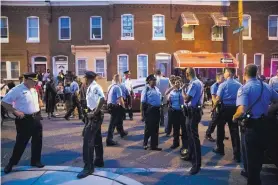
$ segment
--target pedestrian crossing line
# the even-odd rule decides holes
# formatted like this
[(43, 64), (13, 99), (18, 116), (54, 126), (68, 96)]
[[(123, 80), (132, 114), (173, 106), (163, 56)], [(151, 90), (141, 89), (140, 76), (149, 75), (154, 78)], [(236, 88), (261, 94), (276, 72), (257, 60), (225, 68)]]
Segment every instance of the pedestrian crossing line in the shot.
[[(124, 174), (139, 173), (174, 173), (189, 172), (191, 168), (190, 167), (188, 168), (99, 168), (98, 170), (109, 172)], [(227, 171), (238, 170), (242, 170), (243, 168), (239, 165), (236, 165), (232, 166), (209, 166), (201, 167), (201, 170), (216, 171), (216, 170), (221, 171)]]

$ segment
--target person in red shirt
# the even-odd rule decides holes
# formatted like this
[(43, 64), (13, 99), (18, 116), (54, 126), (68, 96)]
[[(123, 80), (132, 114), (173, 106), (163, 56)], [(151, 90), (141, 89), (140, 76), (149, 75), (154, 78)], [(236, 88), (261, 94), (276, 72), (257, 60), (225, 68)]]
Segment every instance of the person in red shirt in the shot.
[(39, 113), (41, 117), (41, 121), (43, 119), (41, 115), (41, 108), (43, 105), (42, 96), (43, 98), (43, 90), (41, 86), (41, 82), (37, 82), (34, 88), (35, 88), (38, 94), (38, 97), (40, 109), (40, 113)]

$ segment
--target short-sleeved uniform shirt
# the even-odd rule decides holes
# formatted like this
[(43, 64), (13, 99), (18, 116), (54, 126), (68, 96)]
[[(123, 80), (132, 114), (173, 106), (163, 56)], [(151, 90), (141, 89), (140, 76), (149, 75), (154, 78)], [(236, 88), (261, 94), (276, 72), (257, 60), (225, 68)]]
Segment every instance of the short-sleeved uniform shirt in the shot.
[(275, 76), (271, 78), (269, 82), (270, 87), (271, 87), (276, 91), (278, 91), (278, 76)]
[(241, 84), (239, 82), (232, 78), (228, 78), (227, 80), (220, 84), (217, 91), (217, 95), (223, 103), (225, 105), (236, 105), (237, 94), (238, 90), (241, 86)]
[(122, 91), (123, 98), (126, 99), (128, 95), (129, 97), (130, 93), (126, 87), (125, 84), (121, 83), (123, 84), (120, 84), (120, 87)]
[(34, 88), (29, 89), (23, 83), (18, 85), (17, 86), (10, 90), (2, 100), (4, 102), (11, 105), (17, 110), (22, 112), (25, 114), (33, 114), (39, 112), (40, 109), (39, 108), (38, 95), (36, 89)]
[(202, 82), (197, 78), (196, 77), (190, 81), (188, 88), (186, 92), (187, 95), (192, 97), (191, 101), (188, 104), (188, 106), (190, 106), (194, 108), (195, 108), (199, 105), (202, 105), (203, 103), (203, 93), (204, 95), (203, 90), (204, 86)]
[(92, 110), (96, 108), (98, 104), (100, 99), (103, 98), (104, 98), (104, 94), (102, 89), (100, 85), (95, 81), (93, 81), (88, 88), (86, 94), (87, 107), (91, 109)]
[(141, 96), (141, 102), (144, 103), (150, 104), (150, 105), (158, 107), (161, 105), (161, 94), (158, 88), (156, 87), (153, 88), (148, 85), (147, 85), (145, 89), (142, 91)]
[(70, 86), (71, 92), (71, 93), (75, 94), (73, 93), (78, 93), (79, 91), (79, 86), (77, 82), (75, 81), (73, 81)]
[(115, 105), (119, 103), (118, 100), (121, 97), (123, 97), (122, 92), (122, 91), (119, 85), (114, 83), (115, 84), (113, 84), (108, 87), (108, 91), (107, 104), (110, 104), (111, 103)]
[[(246, 82), (246, 84), (239, 88), (237, 95), (237, 99), (236, 104), (238, 106), (244, 106), (248, 109), (257, 99), (260, 95), (261, 91), (261, 81), (255, 78), (252, 78)], [(263, 82), (263, 90), (262, 95), (260, 99), (253, 107), (251, 111), (252, 117), (253, 118), (258, 118), (262, 116), (263, 115), (268, 115), (268, 108), (271, 102), (271, 101), (278, 100), (278, 93), (267, 84)]]
[(211, 86), (210, 91), (211, 91), (211, 95), (217, 95), (217, 91), (219, 86), (219, 84), (220, 83), (216, 82)]
[(177, 89), (173, 90), (172, 90), (169, 95), (169, 100), (171, 107), (175, 110), (181, 110), (181, 105), (183, 105), (184, 101), (184, 99), (182, 95), (182, 90), (180, 89), (177, 90)]

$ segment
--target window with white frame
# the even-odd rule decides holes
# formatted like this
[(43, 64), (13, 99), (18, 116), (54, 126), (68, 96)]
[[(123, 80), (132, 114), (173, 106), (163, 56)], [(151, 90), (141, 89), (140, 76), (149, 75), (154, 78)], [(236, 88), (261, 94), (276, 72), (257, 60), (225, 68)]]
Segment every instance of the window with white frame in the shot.
[(104, 77), (106, 76), (106, 72), (105, 61), (104, 59), (96, 59), (95, 62), (96, 67), (95, 67), (96, 69), (96, 73), (100, 76)]
[(18, 79), (19, 77), (20, 71), (19, 62), (17, 61), (9, 61), (3, 62), (2, 60), (1, 65), (1, 78), (8, 79)]
[(148, 74), (148, 55), (142, 54), (138, 55), (137, 56), (137, 78), (146, 78)]
[(125, 14), (121, 16), (121, 39), (124, 40), (133, 40), (134, 38), (134, 16), (130, 14)]
[(27, 17), (27, 42), (39, 42), (40, 40), (40, 36), (39, 21), (39, 17), (31, 16), (32, 17)]
[(270, 15), (268, 18), (268, 34), (269, 40), (278, 40), (278, 15)]
[(77, 73), (77, 77), (78, 76), (84, 75), (87, 69), (87, 61), (88, 60), (84, 59), (79, 58), (78, 60), (77, 58), (77, 65), (76, 63), (77, 70), (76, 68)]
[(1, 20), (0, 25), (1, 23), (0, 27), (1, 25), (1, 43), (8, 43), (9, 41), (9, 34), (8, 21), (8, 17), (1, 16)]
[(259, 75), (263, 75), (264, 60), (264, 55), (260, 53), (256, 53), (254, 56), (254, 64), (258, 66), (258, 73)]
[(194, 26), (192, 25), (188, 26), (183, 26), (182, 29), (182, 39), (185, 40), (194, 40)]
[(165, 40), (165, 16), (163, 15), (153, 15), (152, 20), (153, 18), (152, 22), (153, 30), (153, 40)]
[(70, 40), (71, 38), (71, 18), (66, 16), (62, 16), (64, 17), (60, 17), (59, 20), (59, 40)]
[(98, 16), (94, 16), (90, 17), (90, 39), (93, 40), (101, 40), (102, 38), (102, 17)]
[(223, 33), (224, 27), (222, 26), (213, 26), (212, 29), (211, 37), (212, 41), (221, 41), (225, 40), (223, 38)]
[(243, 15), (243, 24), (244, 28), (243, 33), (243, 39), (246, 40), (250, 40), (251, 38), (251, 16), (249, 15)]
[(127, 71), (129, 67), (128, 64), (128, 55), (122, 54), (123, 55), (118, 55), (118, 67), (117, 65), (118, 69), (118, 74), (122, 75), (125, 71)]

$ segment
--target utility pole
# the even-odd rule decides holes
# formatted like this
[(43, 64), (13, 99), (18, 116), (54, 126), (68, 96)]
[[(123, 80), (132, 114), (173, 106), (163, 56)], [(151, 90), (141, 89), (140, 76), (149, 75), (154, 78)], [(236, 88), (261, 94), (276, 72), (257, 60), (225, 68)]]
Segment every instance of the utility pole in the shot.
[[(243, 31), (240, 31), (239, 34), (239, 55), (238, 53), (239, 67), (238, 74), (240, 82), (243, 83), (243, 74), (244, 68), (243, 63), (244, 65), (243, 58)], [(243, 0), (238, 0), (238, 17), (239, 27), (243, 26)]]

